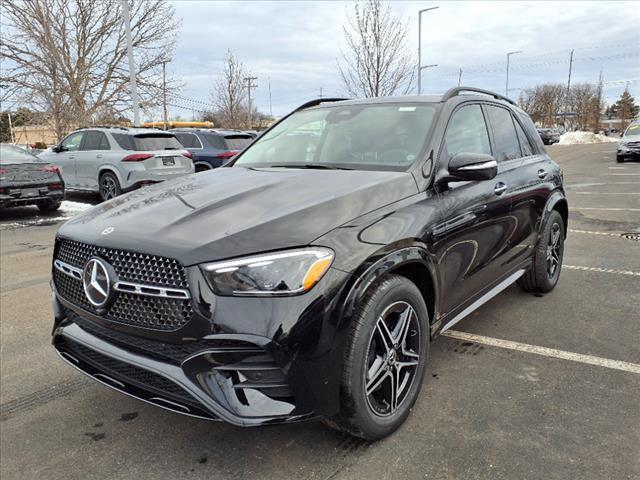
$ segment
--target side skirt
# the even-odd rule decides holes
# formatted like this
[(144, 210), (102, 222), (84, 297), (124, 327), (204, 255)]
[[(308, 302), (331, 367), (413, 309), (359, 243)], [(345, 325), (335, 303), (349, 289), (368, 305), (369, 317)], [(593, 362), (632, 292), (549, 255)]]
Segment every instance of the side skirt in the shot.
[[(441, 333), (449, 329), (468, 315), (496, 296), (512, 284), (526, 272), (525, 268), (517, 271), (496, 285), (483, 295), (467, 307), (444, 325), (440, 331)], [(438, 330), (439, 322), (432, 326), (432, 336)]]

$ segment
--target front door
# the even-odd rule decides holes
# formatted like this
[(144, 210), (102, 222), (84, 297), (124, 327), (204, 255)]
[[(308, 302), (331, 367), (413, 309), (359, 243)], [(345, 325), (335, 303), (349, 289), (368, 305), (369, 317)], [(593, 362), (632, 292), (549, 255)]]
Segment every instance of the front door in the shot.
[[(514, 230), (514, 220), (510, 214), (509, 188), (505, 174), (499, 163), (497, 176), (491, 180), (464, 182), (449, 182), (447, 188), (440, 189), (438, 203), (442, 222), (436, 229), (438, 262), (440, 266), (442, 291), (442, 313), (446, 315), (456, 312), (458, 308), (491, 286), (507, 272), (509, 242)], [(482, 105), (476, 103), (463, 105), (454, 111), (448, 124), (440, 154), (439, 161), (445, 164), (458, 153), (476, 153), (494, 155)]]

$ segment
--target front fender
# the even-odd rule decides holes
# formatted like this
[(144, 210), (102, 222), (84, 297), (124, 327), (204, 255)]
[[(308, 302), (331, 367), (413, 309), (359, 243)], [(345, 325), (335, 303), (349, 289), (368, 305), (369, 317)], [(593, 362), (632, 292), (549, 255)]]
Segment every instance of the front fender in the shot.
[[(377, 280), (386, 274), (412, 263), (417, 263), (426, 268), (430, 276), (429, 280), (433, 286), (433, 301), (437, 306), (438, 286), (435, 263), (424, 246), (416, 245), (389, 252), (385, 252), (372, 256), (353, 272), (350, 285), (344, 291), (344, 297), (340, 303), (341, 307), (338, 318), (340, 319), (338, 328), (342, 329), (349, 325), (355, 311), (356, 306), (361, 302), (370, 286)], [(432, 320), (438, 316), (434, 314)]]

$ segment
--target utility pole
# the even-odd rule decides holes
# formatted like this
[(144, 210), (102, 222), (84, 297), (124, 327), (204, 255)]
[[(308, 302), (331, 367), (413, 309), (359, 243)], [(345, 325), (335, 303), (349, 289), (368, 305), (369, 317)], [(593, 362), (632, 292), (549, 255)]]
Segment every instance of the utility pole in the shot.
[(166, 60), (162, 62), (163, 70), (163, 122), (164, 130), (167, 130), (168, 125), (167, 124), (168, 120), (167, 105), (167, 93), (166, 70), (166, 64), (169, 62)]
[(458, 86), (461, 86), (462, 70), (460, 67), (459, 72)]
[(269, 99), (269, 109), (270, 117), (273, 117), (272, 108), (272, 103), (271, 88), (270, 77), (268, 77), (268, 81)]
[(251, 130), (252, 120), (252, 112), (251, 91), (252, 88), (257, 88), (257, 85), (252, 82), (257, 79), (257, 77), (250, 76), (243, 79), (247, 82), (248, 102), (248, 129)]
[(11, 111), (7, 111), (8, 115), (8, 119), (10, 134), (11, 143), (15, 143), (15, 138), (14, 136), (12, 122)]
[(134, 126), (139, 126), (140, 122), (139, 117), (139, 109), (137, 89), (136, 78), (136, 72), (133, 51), (129, 6), (127, 0), (121, 0), (121, 5), (123, 10), (123, 14), (125, 25), (128, 56), (130, 82), (131, 96), (134, 118)]
[(422, 70), (421, 59), (421, 48), (422, 40), (421, 42), (422, 20), (422, 13), (440, 8), (436, 6), (420, 10), (419, 11), (418, 42), (418, 86), (417, 91), (418, 95), (422, 94), (421, 93), (421, 76)]
[[(574, 50), (572, 49), (570, 53), (569, 66), (568, 79), (566, 95), (565, 106), (565, 115), (563, 123), (565, 127), (567, 119), (567, 115), (569, 112), (570, 90), (572, 70), (573, 58)], [(566, 126), (565, 128), (566, 131)]]
[(507, 53), (506, 74), (506, 79), (505, 96), (508, 97), (509, 95), (509, 75), (510, 57), (511, 55), (516, 54), (522, 53), (522, 51), (512, 51)]

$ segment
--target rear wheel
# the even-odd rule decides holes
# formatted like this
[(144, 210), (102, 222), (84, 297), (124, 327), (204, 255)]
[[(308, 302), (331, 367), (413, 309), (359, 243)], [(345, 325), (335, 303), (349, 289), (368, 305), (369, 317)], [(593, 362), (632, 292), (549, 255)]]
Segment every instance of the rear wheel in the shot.
[(200, 164), (196, 164), (198, 165), (195, 165), (195, 172), (197, 173), (210, 170), (212, 168), (205, 165)]
[(105, 201), (116, 197), (121, 194), (121, 187), (117, 178), (113, 173), (109, 172), (105, 172), (100, 176), (99, 183), (99, 193), (102, 200)]
[(326, 422), (331, 426), (367, 440), (374, 440), (387, 436), (398, 428), (407, 418), (420, 390), (429, 352), (429, 315), (423, 298), (417, 286), (404, 277), (390, 274), (373, 286), (357, 309), (352, 324), (345, 356), (341, 385), (341, 410), (337, 416)]
[(618, 163), (623, 163), (625, 159), (624, 156), (618, 154), (616, 157), (617, 164)]
[(37, 206), (41, 212), (51, 212), (59, 209), (61, 205), (62, 201), (55, 201), (48, 200), (44, 201), (37, 202)]
[(544, 227), (543, 232), (536, 248), (531, 267), (518, 281), (519, 286), (524, 290), (530, 292), (545, 293), (551, 291), (556, 285), (559, 279), (561, 270), (564, 247), (564, 222), (559, 212), (554, 210), (550, 214)]

